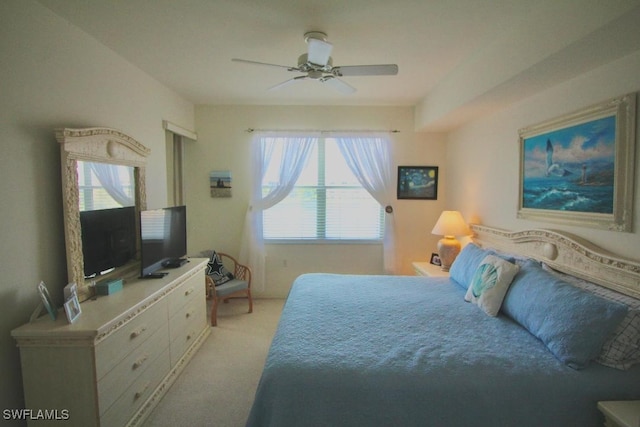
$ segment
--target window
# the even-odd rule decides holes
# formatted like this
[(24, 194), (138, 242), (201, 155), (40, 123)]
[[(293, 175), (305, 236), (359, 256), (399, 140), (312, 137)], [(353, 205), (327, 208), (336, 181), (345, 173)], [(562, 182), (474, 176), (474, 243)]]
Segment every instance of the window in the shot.
[[(382, 207), (361, 185), (346, 163), (334, 139), (320, 138), (313, 148), (308, 162), (290, 194), (281, 202), (263, 212), (263, 238), (271, 240), (312, 240), (345, 241), (381, 240), (384, 232), (384, 213)], [(270, 164), (262, 183), (263, 194), (267, 194), (278, 178), (279, 160), (282, 147), (276, 143)]]

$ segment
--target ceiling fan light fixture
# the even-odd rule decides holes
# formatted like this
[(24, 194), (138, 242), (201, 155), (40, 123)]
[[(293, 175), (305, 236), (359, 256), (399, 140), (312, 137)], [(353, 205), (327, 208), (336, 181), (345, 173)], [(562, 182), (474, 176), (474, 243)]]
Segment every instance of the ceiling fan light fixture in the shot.
[(308, 61), (314, 65), (325, 66), (330, 57), (332, 49), (332, 44), (315, 38), (311, 38), (307, 40), (308, 46)]

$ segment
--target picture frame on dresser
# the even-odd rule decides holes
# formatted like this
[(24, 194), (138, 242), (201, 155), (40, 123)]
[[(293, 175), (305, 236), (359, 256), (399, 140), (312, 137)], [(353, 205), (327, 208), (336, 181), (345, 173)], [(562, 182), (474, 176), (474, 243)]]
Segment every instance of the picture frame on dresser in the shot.
[[(56, 320), (57, 316), (57, 311), (51, 297), (49, 292), (44, 282), (42, 281), (38, 284), (37, 288), (42, 304), (48, 313), (52, 320)], [(38, 313), (40, 310), (38, 308)]]
[(634, 149), (636, 141), (636, 92), (604, 101), (586, 108), (519, 130), (520, 158), (520, 174), (518, 218), (544, 221), (624, 232), (632, 231), (633, 207)]
[(72, 294), (67, 300), (64, 304), (65, 312), (67, 319), (69, 323), (73, 323), (81, 316), (82, 310), (78, 298), (77, 294)]

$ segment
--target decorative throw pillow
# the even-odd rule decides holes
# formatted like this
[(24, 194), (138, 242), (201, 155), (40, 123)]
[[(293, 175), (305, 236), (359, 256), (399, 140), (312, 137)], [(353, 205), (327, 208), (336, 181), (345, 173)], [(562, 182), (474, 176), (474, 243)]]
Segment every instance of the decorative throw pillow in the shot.
[(519, 266), (494, 255), (487, 255), (481, 262), (475, 273), (465, 296), (465, 300), (474, 303), (484, 310), (486, 314), (495, 317), (498, 313), (505, 295), (514, 277), (519, 272)]
[(211, 277), (214, 282), (215, 286), (221, 285), (229, 281), (234, 279), (233, 274), (228, 271), (224, 266), (220, 257), (214, 250), (207, 265), (207, 269), (206, 274)]

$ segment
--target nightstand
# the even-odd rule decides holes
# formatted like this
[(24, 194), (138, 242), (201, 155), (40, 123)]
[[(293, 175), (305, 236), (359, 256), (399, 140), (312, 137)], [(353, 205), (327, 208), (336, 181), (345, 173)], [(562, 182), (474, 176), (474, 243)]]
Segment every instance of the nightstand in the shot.
[(602, 401), (597, 403), (598, 409), (605, 415), (605, 427), (638, 427), (640, 424), (640, 401), (636, 400), (637, 401)]
[(413, 262), (412, 265), (414, 269), (416, 275), (420, 276), (439, 277), (449, 277), (449, 271), (443, 271), (440, 266), (435, 265), (428, 262)]

